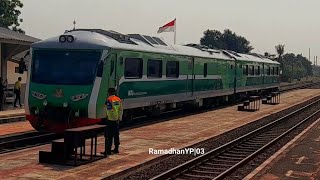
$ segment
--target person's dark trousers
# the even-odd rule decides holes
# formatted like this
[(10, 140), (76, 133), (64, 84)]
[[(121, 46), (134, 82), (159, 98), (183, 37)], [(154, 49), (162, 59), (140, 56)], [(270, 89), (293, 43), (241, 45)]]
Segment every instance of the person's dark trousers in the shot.
[(16, 97), (14, 102), (14, 106), (16, 106), (17, 101), (19, 101), (19, 105), (22, 106), (21, 104), (20, 91), (21, 90), (14, 90), (15, 95)]
[(119, 124), (117, 121), (114, 134), (114, 139), (115, 149), (114, 149), (117, 153), (119, 150), (120, 141), (119, 132)]
[(115, 149), (115, 150), (119, 151), (118, 150), (120, 144), (119, 139), (119, 127), (117, 121), (112, 121), (108, 120), (107, 122), (106, 135), (106, 152), (107, 154), (111, 154), (111, 150), (113, 142), (114, 139)]
[(4, 105), (2, 104), (4, 103), (3, 99), (4, 97), (4, 93), (2, 92), (0, 92), (0, 109), (2, 112), (3, 108)]

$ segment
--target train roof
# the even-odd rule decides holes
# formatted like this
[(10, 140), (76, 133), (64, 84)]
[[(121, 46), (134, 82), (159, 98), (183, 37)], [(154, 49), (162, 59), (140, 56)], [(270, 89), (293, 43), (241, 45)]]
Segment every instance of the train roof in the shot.
[(208, 48), (208, 47), (196, 44), (179, 45), (171, 44), (158, 37), (154, 37), (145, 35), (137, 34), (130, 34), (126, 35), (113, 31), (107, 31), (99, 29), (75, 29), (77, 30), (66, 31), (64, 35), (70, 35), (74, 36), (76, 43), (59, 43), (59, 36), (48, 39), (32, 44), (31, 48), (55, 48), (80, 49), (78, 48), (87, 49), (102, 49), (109, 48), (130, 50), (139, 51), (180, 55), (194, 56), (198, 57), (230, 60), (234, 60), (235, 57), (238, 60), (259, 62), (275, 64), (280, 64), (276, 62), (257, 54), (242, 54), (231, 51), (225, 50), (217, 50)]

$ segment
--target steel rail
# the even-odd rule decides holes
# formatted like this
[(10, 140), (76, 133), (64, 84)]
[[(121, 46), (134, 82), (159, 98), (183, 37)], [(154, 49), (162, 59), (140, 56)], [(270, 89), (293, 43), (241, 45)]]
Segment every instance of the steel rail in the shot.
[[(160, 174), (152, 178), (153, 180), (160, 179), (168, 179), (174, 177), (191, 169), (197, 166), (205, 161), (214, 157), (229, 149), (238, 145), (242, 142), (244, 142), (248, 139), (252, 138), (256, 134), (270, 128), (271, 127), (280, 122), (296, 114), (297, 113), (302, 111), (306, 109), (319, 102), (320, 102), (320, 99), (317, 100), (286, 115), (282, 117), (281, 117), (274, 121), (240, 137), (230, 142), (212, 150), (205, 154), (199, 156), (176, 167)], [(224, 177), (244, 163), (251, 159), (253, 157), (276, 141), (275, 139), (274, 141), (270, 142), (262, 147), (263, 148), (259, 148), (257, 152), (253, 152), (250, 157), (247, 157), (242, 160), (226, 170), (227, 171), (223, 173), (223, 172), (216, 176), (217, 179)], [(320, 110), (318, 110), (318, 111), (309, 116), (303, 121), (295, 126), (296, 127), (297, 127), (314, 115), (318, 113)], [(281, 136), (282, 137), (278, 137), (277, 140), (284, 136), (285, 135), (289, 132), (289, 130), (279, 136)]]

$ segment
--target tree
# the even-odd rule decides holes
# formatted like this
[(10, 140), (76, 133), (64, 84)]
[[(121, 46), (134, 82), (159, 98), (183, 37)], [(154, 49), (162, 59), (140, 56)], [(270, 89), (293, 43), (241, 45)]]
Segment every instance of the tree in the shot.
[(282, 55), (283, 55), (285, 50), (284, 49), (285, 45), (280, 44), (276, 46), (275, 47), (277, 54), (278, 52), (279, 59), (283, 58), (282, 57)]
[(16, 8), (22, 8), (23, 6), (23, 5), (20, 0), (1, 0), (0, 3), (0, 27), (8, 28), (14, 31), (21, 32), (19, 33), (24, 33), (24, 31), (23, 30), (19, 28), (21, 22), (23, 22), (23, 19), (19, 18), (19, 15), (22, 13)]
[(240, 53), (250, 53), (250, 51), (254, 49), (253, 48), (248, 40), (241, 36), (236, 35), (235, 33), (228, 29), (225, 29), (223, 33), (217, 30), (209, 30), (209, 29), (204, 32), (204, 36), (200, 39), (200, 43), (201, 45), (205, 45), (211, 48), (231, 50)]
[(282, 57), (282, 66), (284, 67), (280, 68), (283, 70), (282, 79), (282, 80), (286, 81), (290, 79), (300, 79), (304, 77), (312, 75), (312, 66), (310, 61), (305, 57), (300, 54), (296, 55), (292, 53), (287, 53), (289, 54), (284, 54)]

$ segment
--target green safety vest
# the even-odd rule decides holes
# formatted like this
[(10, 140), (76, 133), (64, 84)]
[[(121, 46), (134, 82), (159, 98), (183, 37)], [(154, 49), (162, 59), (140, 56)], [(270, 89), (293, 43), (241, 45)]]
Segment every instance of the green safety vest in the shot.
[(107, 108), (106, 112), (107, 118), (108, 120), (115, 121), (121, 120), (122, 112), (122, 103), (120, 98), (114, 95), (108, 97), (105, 104), (106, 104)]

